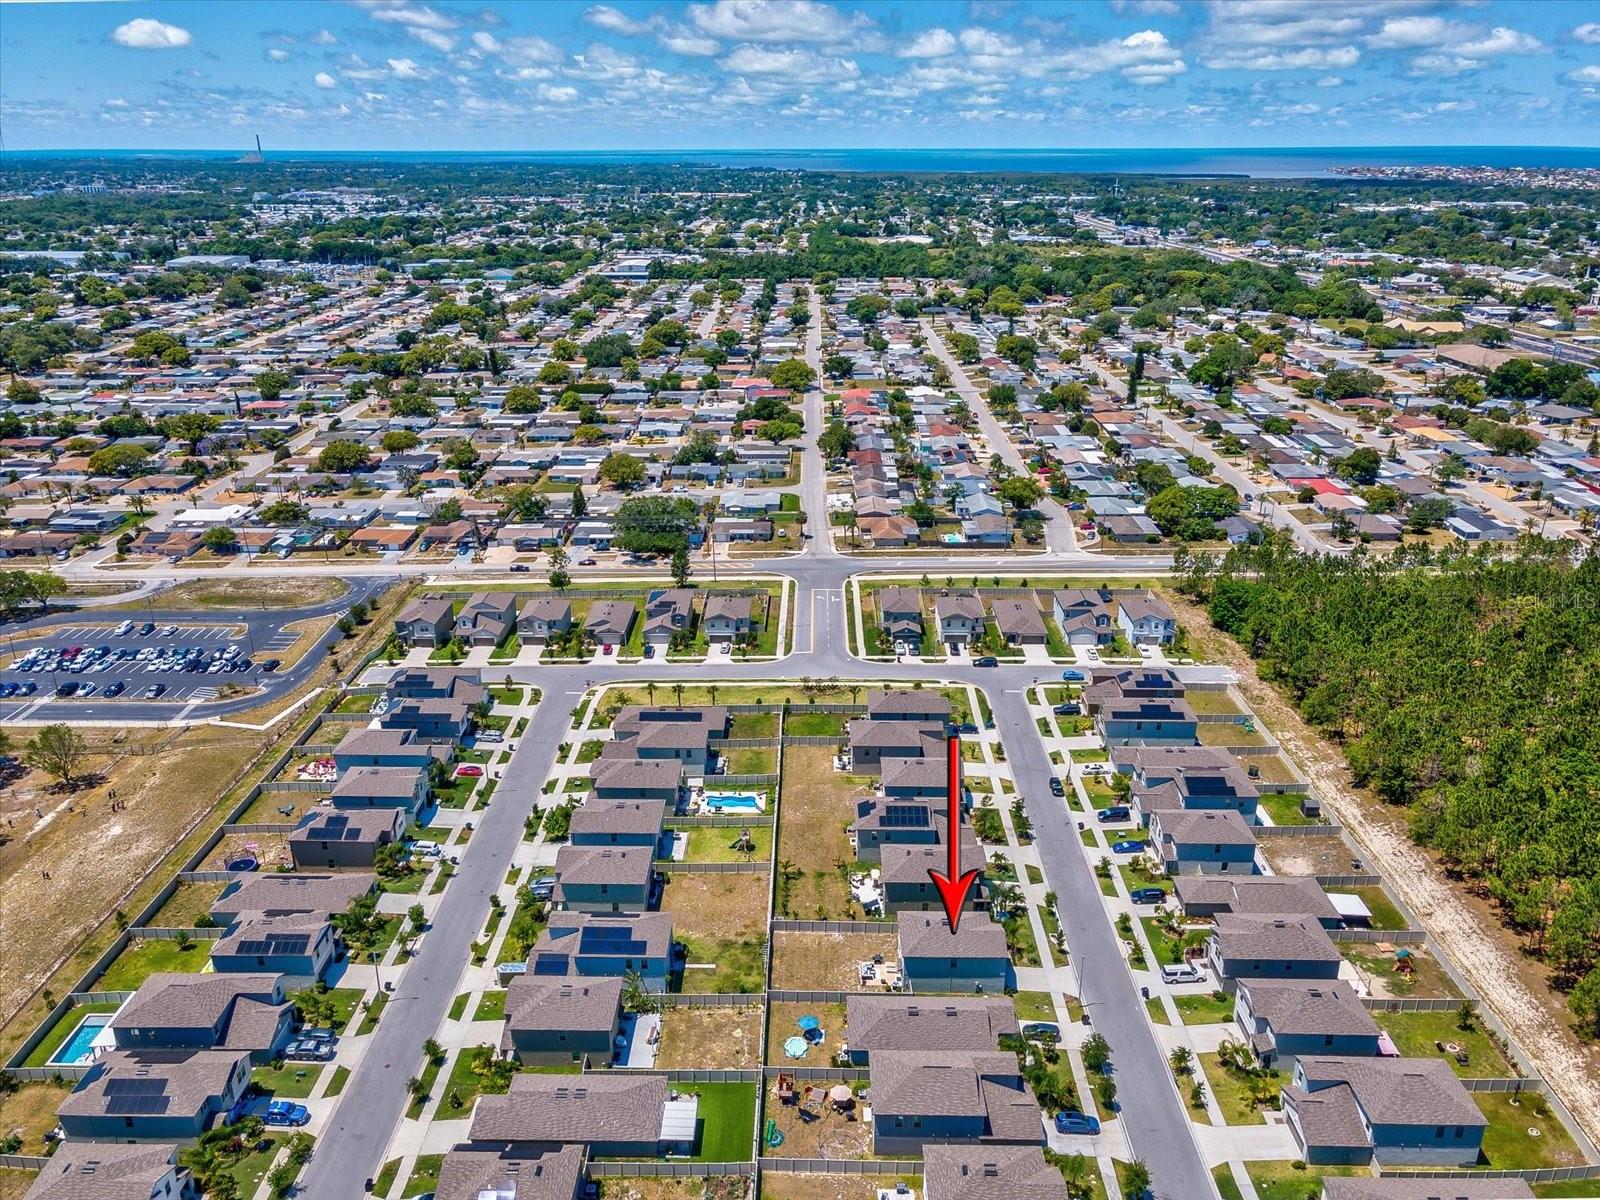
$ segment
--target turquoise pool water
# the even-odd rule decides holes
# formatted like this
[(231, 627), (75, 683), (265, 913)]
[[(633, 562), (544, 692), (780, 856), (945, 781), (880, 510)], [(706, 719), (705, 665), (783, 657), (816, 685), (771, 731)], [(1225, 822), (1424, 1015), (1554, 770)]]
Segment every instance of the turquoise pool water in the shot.
[(709, 792), (704, 795), (704, 805), (708, 810), (730, 812), (746, 811), (753, 812), (763, 811), (762, 797), (757, 793)]
[(48, 1065), (78, 1065), (90, 1060), (94, 1040), (112, 1019), (112, 1014), (101, 1013), (86, 1015), (72, 1034), (55, 1053)]

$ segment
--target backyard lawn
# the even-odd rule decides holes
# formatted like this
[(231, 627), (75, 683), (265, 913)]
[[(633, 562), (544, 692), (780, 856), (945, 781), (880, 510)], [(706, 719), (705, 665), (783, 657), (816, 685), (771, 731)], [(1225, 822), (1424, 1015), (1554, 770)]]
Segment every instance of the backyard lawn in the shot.
[(17, 1153), (27, 1155), (43, 1155), (46, 1150), (45, 1135), (55, 1129), (57, 1109), (71, 1091), (72, 1085), (66, 1081), (59, 1082), (25, 1082), (9, 1093), (0, 1092), (0, 1128), (7, 1136), (14, 1132), (22, 1139)]
[(1260, 1200), (1315, 1200), (1322, 1192), (1321, 1179), (1327, 1176), (1341, 1176), (1370, 1175), (1369, 1169), (1364, 1167), (1309, 1167), (1297, 1160), (1289, 1161), (1253, 1161), (1246, 1164), (1247, 1172)]
[(694, 863), (711, 862), (765, 862), (769, 860), (771, 849), (772, 825), (753, 823), (749, 828), (753, 850), (747, 851), (734, 848), (743, 827), (723, 826), (694, 826), (682, 831), (688, 833), (688, 844), (682, 861)]
[(695, 1158), (701, 1161), (720, 1162), (748, 1161), (751, 1155), (758, 1085), (741, 1083), (704, 1083), (693, 1086), (699, 1095), (699, 1134)]
[[(1381, 1028), (1389, 1033), (1401, 1055), (1407, 1057), (1444, 1059), (1459, 1077), (1512, 1077), (1517, 1073), (1481, 1024), (1474, 1018), (1471, 1030), (1461, 1030), (1457, 1012), (1421, 1012), (1399, 1013), (1373, 1012), (1373, 1017)], [(1436, 1043), (1452, 1044), (1460, 1047), (1469, 1056), (1466, 1065), (1458, 1062), (1454, 1053), (1440, 1050)]]
[(114, 1013), (121, 1005), (116, 1002), (99, 1002), (73, 1006), (66, 1011), (22, 1065), (26, 1067), (42, 1067), (49, 1062), (76, 1029), (86, 1015), (94, 1013)]
[(849, 892), (848, 871), (856, 858), (845, 829), (854, 818), (853, 800), (870, 788), (870, 781), (834, 771), (830, 746), (800, 746), (787, 748), (778, 813), (778, 858), (780, 866), (779, 910), (783, 915), (807, 919), (850, 919), (861, 915)]
[(1419, 947), (1407, 947), (1408, 954), (1402, 959), (1395, 953), (1386, 954), (1374, 947), (1367, 949), (1357, 944), (1340, 944), (1341, 953), (1357, 970), (1373, 996), (1382, 997), (1460, 998), (1460, 994), (1439, 963)]
[[(1541, 1094), (1472, 1093), (1472, 1097), (1489, 1122), (1482, 1145), (1482, 1157), (1489, 1167), (1497, 1169), (1523, 1169), (1577, 1165), (1584, 1161), (1581, 1152)], [(1590, 1181), (1591, 1191), (1596, 1190), (1594, 1181)]]
[(786, 716), (784, 724), (784, 732), (786, 736), (829, 737), (842, 737), (849, 717), (843, 714), (797, 711), (790, 711)]
[(175, 939), (132, 941), (93, 985), (96, 991), (134, 991), (151, 975), (164, 972), (200, 972), (209, 962), (210, 942), (193, 942), (185, 950)]
[[(843, 1042), (846, 1018), (846, 1005), (841, 1002), (773, 1002), (769, 1007), (767, 1038), (767, 1062), (777, 1065), (793, 1063), (806, 1066), (832, 1066), (835, 1053)], [(798, 1022), (802, 1016), (814, 1016), (819, 1020), (823, 1038), (822, 1043), (812, 1047), (802, 1059), (792, 1061), (784, 1054), (785, 1040), (800, 1034)]]
[(761, 1186), (763, 1200), (877, 1200), (881, 1189), (892, 1192), (898, 1183), (904, 1183), (920, 1194), (921, 1175), (912, 1174), (904, 1177), (852, 1175), (820, 1175), (769, 1171), (763, 1174)]
[(187, 929), (196, 927), (196, 921), (206, 916), (226, 885), (222, 883), (198, 883), (180, 882), (173, 894), (149, 922), (152, 927), (159, 928)]

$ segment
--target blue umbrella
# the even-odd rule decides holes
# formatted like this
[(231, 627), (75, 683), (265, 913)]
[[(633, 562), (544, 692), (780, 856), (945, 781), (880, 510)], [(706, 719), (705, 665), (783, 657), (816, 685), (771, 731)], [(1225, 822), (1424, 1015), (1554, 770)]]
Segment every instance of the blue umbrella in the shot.
[(819, 1018), (813, 1015), (804, 1015), (798, 1018), (797, 1024), (798, 1028), (806, 1032), (812, 1031), (820, 1028), (820, 1022)]

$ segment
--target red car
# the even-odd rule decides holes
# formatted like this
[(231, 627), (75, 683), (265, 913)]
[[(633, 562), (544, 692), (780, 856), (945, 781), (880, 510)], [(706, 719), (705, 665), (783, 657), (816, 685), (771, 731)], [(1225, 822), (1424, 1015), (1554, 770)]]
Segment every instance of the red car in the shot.
[(454, 775), (457, 777), (481, 777), (484, 773), (483, 768), (475, 764), (462, 764), (456, 768)]
[(613, 652), (613, 646), (609, 643), (605, 643), (602, 648), (603, 655), (610, 656)]

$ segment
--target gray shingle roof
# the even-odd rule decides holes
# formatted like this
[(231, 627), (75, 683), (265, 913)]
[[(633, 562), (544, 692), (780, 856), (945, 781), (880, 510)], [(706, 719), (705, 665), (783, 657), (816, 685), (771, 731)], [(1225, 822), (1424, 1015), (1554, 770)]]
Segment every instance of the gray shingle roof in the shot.
[(61, 1145), (26, 1193), (25, 1200), (146, 1200), (174, 1168), (177, 1146), (165, 1143), (127, 1144), (69, 1141)]
[(529, 976), (524, 975), (511, 979), (505, 1001), (505, 1019), (508, 1030), (547, 1031), (584, 1031), (611, 1030), (621, 1007), (622, 978), (600, 978), (580, 980)]
[(113, 1115), (120, 1097), (114, 1097), (122, 1081), (145, 1080), (140, 1086), (166, 1099), (159, 1115), (193, 1117), (213, 1098), (223, 1095), (241, 1060), (249, 1061), (246, 1053), (228, 1050), (113, 1050), (96, 1062), (77, 1089), (62, 1102), (58, 1111), (65, 1116), (94, 1117)]
[(632, 1076), (593, 1074), (579, 1076), (524, 1074), (513, 1076), (508, 1094), (481, 1096), (472, 1119), (469, 1136), (474, 1141), (536, 1141), (586, 1144), (596, 1142), (649, 1143), (658, 1142), (668, 1087), (666, 1076)]
[(352, 873), (336, 875), (297, 873), (259, 874), (243, 881), (235, 891), (220, 898), (212, 907), (212, 912), (234, 913), (257, 912), (269, 915), (293, 913), (318, 913), (331, 915), (345, 912), (352, 901), (370, 892), (377, 878), (369, 873)]
[(575, 846), (569, 843), (561, 846), (556, 855), (555, 868), (558, 880), (558, 891), (567, 886), (608, 884), (615, 886), (637, 886), (649, 883), (652, 867), (652, 848), (619, 846)]
[(1338, 961), (1341, 955), (1317, 920), (1304, 917), (1269, 916), (1245, 916), (1224, 913), (1217, 916), (1214, 935), (1223, 959), (1266, 959), (1282, 961)]
[(978, 1146), (931, 1143), (923, 1149), (926, 1200), (1067, 1200), (1068, 1194), (1061, 1172), (1045, 1161), (1042, 1149), (1034, 1146), (985, 1145)]
[(1377, 1036), (1380, 1028), (1350, 986), (1342, 981), (1299, 981), (1256, 980), (1239, 982), (1239, 990), (1247, 994), (1251, 1013), (1268, 1023), (1276, 1035), (1314, 1035)]
[(574, 837), (589, 835), (615, 834), (659, 834), (664, 819), (665, 803), (659, 800), (621, 800), (611, 801), (591, 800), (581, 805), (571, 813), (569, 834)]
[(1302, 1056), (1297, 1063), (1297, 1076), (1303, 1075), (1314, 1096), (1329, 1086), (1347, 1085), (1372, 1123), (1388, 1125), (1444, 1124), (1484, 1127), (1488, 1121), (1444, 1060), (1436, 1059), (1390, 1058), (1361, 1058)]
[(1329, 920), (1337, 918), (1337, 911), (1312, 876), (1274, 876), (1222, 878), (1215, 875), (1179, 875), (1173, 880), (1175, 893), (1183, 906), (1225, 906), (1225, 911), (1237, 914), (1305, 916)]
[(1003, 999), (967, 997), (921, 998), (851, 994), (847, 996), (845, 1040), (851, 1049), (873, 1053), (881, 1051), (912, 1050), (935, 1046), (954, 1051), (995, 1051), (1000, 1036), (1019, 1032), (1012, 1002)]
[(445, 1155), (434, 1194), (437, 1200), (481, 1200), (486, 1195), (502, 1200), (574, 1200), (582, 1180), (584, 1155), (580, 1145), (522, 1146), (501, 1151), (485, 1150), (453, 1150)]
[(1009, 959), (1003, 927), (981, 914), (969, 914), (960, 922), (958, 931), (952, 932), (943, 913), (903, 912), (897, 915), (898, 943), (902, 957), (925, 957)]

